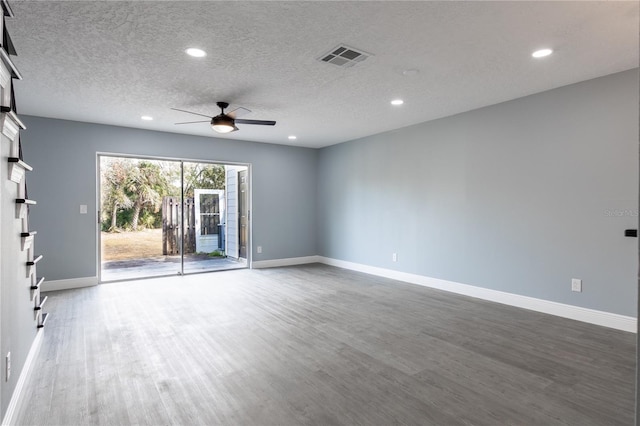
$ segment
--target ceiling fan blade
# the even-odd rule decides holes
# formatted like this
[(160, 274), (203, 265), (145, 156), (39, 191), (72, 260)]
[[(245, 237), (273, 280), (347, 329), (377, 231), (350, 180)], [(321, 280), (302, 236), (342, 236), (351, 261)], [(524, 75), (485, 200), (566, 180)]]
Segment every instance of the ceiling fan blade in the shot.
[(205, 117), (211, 118), (211, 116), (194, 112), (180, 109), (174, 108), (169, 108), (172, 110), (189, 113), (191, 114), (198, 115)]
[(225, 114), (235, 119), (239, 117), (243, 116), (251, 112), (252, 111), (248, 109), (243, 107), (238, 107), (233, 110)]
[(197, 121), (185, 122), (173, 123), (176, 125), (186, 124), (201, 123), (207, 122), (208, 123), (211, 121), (209, 120), (204, 120), (202, 121)]
[(263, 125), (274, 126), (276, 123), (276, 121), (258, 120), (237, 119), (235, 121), (236, 124), (244, 124)]

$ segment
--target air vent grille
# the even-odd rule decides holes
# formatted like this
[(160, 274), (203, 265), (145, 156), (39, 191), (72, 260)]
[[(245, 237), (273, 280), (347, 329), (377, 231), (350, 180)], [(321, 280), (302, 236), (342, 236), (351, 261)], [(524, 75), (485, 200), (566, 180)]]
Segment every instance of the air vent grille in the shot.
[(368, 57), (372, 55), (361, 50), (350, 47), (346, 45), (339, 45), (322, 55), (317, 59), (320, 61), (342, 67), (350, 67), (368, 58)]

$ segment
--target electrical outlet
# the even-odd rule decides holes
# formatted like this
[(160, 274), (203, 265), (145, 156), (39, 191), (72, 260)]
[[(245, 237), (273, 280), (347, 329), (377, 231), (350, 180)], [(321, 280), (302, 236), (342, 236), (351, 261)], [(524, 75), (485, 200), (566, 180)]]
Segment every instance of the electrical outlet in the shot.
[(392, 260), (393, 262), (397, 262), (397, 253), (392, 253)]
[(87, 205), (80, 205), (80, 214), (87, 214)]
[(571, 290), (574, 292), (582, 292), (582, 280), (580, 279), (572, 279), (571, 284)]
[(5, 364), (6, 368), (5, 377), (5, 381), (9, 381), (9, 380), (11, 373), (11, 354), (9, 351), (6, 356), (6, 360)]
[(257, 252), (258, 254), (262, 253), (262, 246), (257, 246)]

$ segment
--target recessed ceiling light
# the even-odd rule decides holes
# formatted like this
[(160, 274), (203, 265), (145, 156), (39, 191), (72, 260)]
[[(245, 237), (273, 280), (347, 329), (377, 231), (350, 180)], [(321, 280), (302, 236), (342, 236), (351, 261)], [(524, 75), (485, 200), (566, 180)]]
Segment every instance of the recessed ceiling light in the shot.
[(295, 140), (298, 138), (294, 135), (291, 135), (287, 137), (289, 138), (287, 139), (291, 140)]
[(548, 56), (552, 54), (554, 50), (546, 48), (545, 49), (541, 49), (536, 51), (532, 53), (532, 57), (536, 58), (540, 58)]
[(142, 117), (141, 115), (141, 119), (147, 121), (152, 121), (153, 119), (153, 117), (147, 115), (143, 115)]
[(406, 69), (402, 71), (402, 74), (406, 76), (413, 76), (418, 74), (419, 72), (419, 70), (417, 69)]
[(404, 101), (400, 99), (396, 99), (391, 101), (391, 104), (395, 106), (401, 105), (405, 102)]
[(196, 48), (189, 48), (184, 51), (189, 55), (195, 57), (202, 57), (206, 56), (206, 52), (200, 49)]

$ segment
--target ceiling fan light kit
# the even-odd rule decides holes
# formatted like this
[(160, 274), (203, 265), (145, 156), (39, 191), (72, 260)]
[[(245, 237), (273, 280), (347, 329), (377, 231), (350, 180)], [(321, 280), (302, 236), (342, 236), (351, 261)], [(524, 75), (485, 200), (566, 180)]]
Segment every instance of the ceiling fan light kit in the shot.
[[(228, 114), (225, 114), (224, 110), (230, 105), (226, 102), (217, 102), (216, 104), (221, 110), (220, 114), (211, 118), (211, 126), (214, 131), (224, 134), (239, 130), (235, 123), (243, 124), (275, 126), (276, 122), (267, 120), (256, 120), (236, 119), (235, 117), (238, 112), (250, 112), (250, 110), (240, 107), (232, 111)], [(170, 108), (174, 110), (207, 117), (211, 117), (203, 114), (174, 108)], [(177, 124), (189, 124), (203, 122), (205, 121), (197, 121), (193, 122), (174, 123)]]
[(213, 130), (219, 133), (229, 133), (238, 129), (235, 125), (234, 120), (230, 117), (221, 113), (220, 115), (213, 117), (211, 123)]

